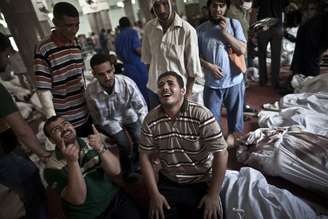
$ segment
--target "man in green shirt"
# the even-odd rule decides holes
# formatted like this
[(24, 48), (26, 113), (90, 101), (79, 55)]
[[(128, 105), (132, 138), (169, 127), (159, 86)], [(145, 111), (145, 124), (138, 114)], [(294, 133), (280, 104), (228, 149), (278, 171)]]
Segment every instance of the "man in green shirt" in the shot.
[(114, 185), (111, 178), (119, 175), (121, 171), (120, 163), (117, 157), (103, 145), (101, 135), (93, 125), (93, 134), (84, 139), (76, 137), (76, 131), (71, 123), (58, 116), (53, 116), (46, 121), (44, 128), (44, 132), (51, 142), (56, 144), (55, 158), (50, 159), (44, 172), (44, 176), (50, 187), (60, 194), (66, 218), (83, 218), (88, 219), (109, 218), (113, 219), (128, 218), (139, 218), (139, 214), (137, 209), (134, 204), (124, 192), (120, 191), (118, 187)]
[[(40, 143), (33, 132), (33, 131), (25, 121), (19, 111), (11, 96), (3, 85), (0, 83), (0, 97), (1, 101), (0, 108), (0, 183), (16, 191), (24, 203), (25, 213), (25, 217), (23, 218), (32, 219), (47, 218), (46, 199), (45, 191), (42, 185), (37, 167), (28, 158), (18, 145), (17, 137), (25, 146), (29, 148), (42, 159), (46, 159), (50, 154), (42, 149)], [(8, 62), (8, 57), (11, 47), (8, 37), (0, 33), (0, 71), (4, 69)]]

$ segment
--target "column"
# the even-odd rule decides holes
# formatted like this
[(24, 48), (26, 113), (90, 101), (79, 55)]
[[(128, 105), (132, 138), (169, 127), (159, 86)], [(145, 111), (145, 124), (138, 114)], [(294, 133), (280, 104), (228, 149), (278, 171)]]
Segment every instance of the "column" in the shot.
[(149, 7), (151, 3), (151, 0), (139, 0), (139, 6), (142, 12), (142, 13), (146, 20), (147, 21), (153, 18), (152, 17), (152, 16), (150, 12), (150, 7)]
[(15, 40), (16, 43), (30, 76), (33, 78), (34, 74), (33, 69), (33, 65), (34, 49), (36, 44), (47, 35), (50, 33), (50, 26), (42, 28), (37, 18), (36, 13), (30, 0), (0, 0), (0, 9), (4, 15), (10, 31)]
[(132, 24), (136, 21), (133, 9), (133, 6), (131, 0), (124, 0), (124, 8), (126, 16), (128, 17)]

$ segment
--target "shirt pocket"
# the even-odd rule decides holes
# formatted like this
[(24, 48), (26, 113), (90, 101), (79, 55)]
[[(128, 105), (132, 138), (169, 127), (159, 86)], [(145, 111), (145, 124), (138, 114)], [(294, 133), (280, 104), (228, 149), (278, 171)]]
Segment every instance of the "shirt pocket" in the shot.
[(184, 136), (180, 139), (182, 140), (182, 144), (186, 152), (186, 153), (191, 154), (198, 153), (201, 148), (200, 145), (200, 137), (198, 136)]

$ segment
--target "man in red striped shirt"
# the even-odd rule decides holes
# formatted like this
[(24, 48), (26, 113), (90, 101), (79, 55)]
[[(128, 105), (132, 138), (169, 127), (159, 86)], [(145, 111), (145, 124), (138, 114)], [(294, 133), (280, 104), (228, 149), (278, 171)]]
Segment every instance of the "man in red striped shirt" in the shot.
[(84, 137), (91, 133), (91, 118), (88, 113), (84, 96), (84, 92), (83, 75), (84, 65), (80, 46), (76, 40), (75, 36), (79, 28), (79, 14), (76, 8), (71, 4), (64, 2), (60, 2), (55, 5), (53, 10), (54, 17), (53, 21), (55, 29), (48, 38), (42, 41), (35, 50), (35, 59), (34, 63), (36, 79), (36, 85), (43, 108), (47, 118), (56, 115), (61, 116), (73, 124), (77, 131), (77, 136)]

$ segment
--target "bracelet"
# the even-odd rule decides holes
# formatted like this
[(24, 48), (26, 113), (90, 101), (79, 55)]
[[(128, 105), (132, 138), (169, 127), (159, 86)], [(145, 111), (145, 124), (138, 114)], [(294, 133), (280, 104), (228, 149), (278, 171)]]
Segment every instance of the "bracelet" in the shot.
[(99, 156), (100, 155), (104, 153), (104, 152), (108, 150), (108, 148), (103, 146), (101, 149), (101, 150), (98, 151)]

